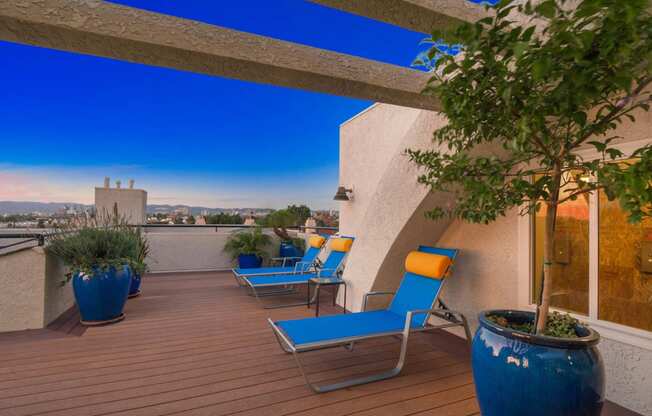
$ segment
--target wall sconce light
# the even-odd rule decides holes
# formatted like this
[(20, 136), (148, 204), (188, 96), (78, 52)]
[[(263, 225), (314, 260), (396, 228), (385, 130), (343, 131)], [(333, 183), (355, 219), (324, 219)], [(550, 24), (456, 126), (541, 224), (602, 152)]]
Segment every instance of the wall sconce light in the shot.
[(353, 190), (352, 189), (348, 189), (343, 186), (339, 186), (335, 195), (333, 199), (337, 201), (350, 201), (351, 199), (349, 195), (347, 195), (353, 192)]

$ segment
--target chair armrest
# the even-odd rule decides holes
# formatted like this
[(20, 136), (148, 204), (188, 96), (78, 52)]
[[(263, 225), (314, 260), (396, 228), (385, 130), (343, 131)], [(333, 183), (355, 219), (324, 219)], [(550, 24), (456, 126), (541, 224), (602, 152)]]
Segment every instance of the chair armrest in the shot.
[(337, 274), (338, 269), (334, 268), (321, 268), (323, 269), (319, 269), (317, 273), (317, 278), (322, 277), (322, 273), (326, 271), (330, 271), (331, 274), (326, 277), (332, 277), (336, 272)]
[[(440, 308), (434, 308), (432, 309), (422, 309), (412, 310), (408, 311), (406, 315), (405, 328), (406, 331), (409, 331), (411, 325), (410, 325), (413, 315), (418, 314), (425, 313), (429, 315), (433, 315), (439, 318), (449, 322), (455, 325), (467, 325), (466, 319), (462, 313), (452, 310)], [(427, 319), (425, 323), (427, 324)]]
[(363, 302), (362, 311), (366, 311), (368, 297), (372, 296), (383, 295), (393, 295), (396, 293), (392, 291), (372, 291), (366, 293), (363, 298)]
[(289, 260), (296, 259), (300, 259), (303, 257), (293, 256), (291, 257), (279, 257), (271, 258), (270, 261), (271, 263), (278, 262), (282, 262), (282, 267), (284, 267), (285, 266), (287, 261)]

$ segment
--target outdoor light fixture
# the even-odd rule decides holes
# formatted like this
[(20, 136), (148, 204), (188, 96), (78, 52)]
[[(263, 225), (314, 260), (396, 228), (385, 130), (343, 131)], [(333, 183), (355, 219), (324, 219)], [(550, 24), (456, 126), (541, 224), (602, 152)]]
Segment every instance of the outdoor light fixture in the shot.
[(352, 189), (348, 189), (343, 186), (339, 186), (335, 195), (333, 199), (337, 201), (350, 201), (350, 197), (349, 197), (348, 193), (352, 193), (354, 191)]

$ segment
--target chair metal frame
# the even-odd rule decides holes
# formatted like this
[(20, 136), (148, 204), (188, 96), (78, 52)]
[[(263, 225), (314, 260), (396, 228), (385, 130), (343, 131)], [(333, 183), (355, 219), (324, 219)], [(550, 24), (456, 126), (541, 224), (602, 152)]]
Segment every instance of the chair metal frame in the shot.
[[(255, 297), (264, 309), (274, 309), (287, 307), (308, 306), (315, 303), (316, 299), (320, 292), (316, 290), (312, 297), (307, 302), (289, 303), (269, 305), (265, 305), (261, 299), (264, 297), (289, 295), (298, 293), (297, 286), (307, 286), (309, 278), (316, 277), (329, 277), (336, 276), (341, 279), (345, 261), (348, 256), (348, 251), (340, 263), (337, 268), (328, 268), (318, 269), (316, 275), (313, 271), (309, 273), (305, 272), (295, 273), (292, 275), (309, 275), (303, 282), (284, 282), (280, 279), (279, 282), (262, 285), (255, 285), (245, 276), (241, 276), (248, 290), (249, 295)], [(321, 275), (327, 271), (331, 273), (326, 276)]]
[[(406, 361), (409, 335), (414, 332), (424, 332), (456, 327), (463, 327), (467, 343), (471, 343), (471, 334), (466, 317), (462, 313), (449, 309), (439, 298), (443, 284), (452, 270), (452, 263), (444, 273), (442, 284), (430, 308), (407, 311), (403, 330), (371, 334), (297, 345), (293, 344), (290, 339), (284, 332), (272, 319), (268, 317), (268, 322), (271, 327), (282, 350), (293, 355), (302, 376), (309, 387), (316, 393), (323, 393), (391, 378), (401, 373)], [(343, 346), (349, 351), (353, 351), (354, 343), (359, 341), (387, 336), (400, 337), (401, 341), (401, 347), (396, 365), (392, 369), (380, 372), (363, 377), (351, 379), (329, 384), (319, 385), (311, 382), (298, 354), (321, 349)], [(385, 291), (374, 291), (365, 294), (363, 300), (363, 312), (366, 311), (367, 301), (370, 296), (387, 295), (395, 295), (395, 292)], [(412, 328), (412, 317), (417, 314), (425, 314), (423, 327)], [(434, 316), (448, 323), (429, 325), (428, 321)]]
[[(248, 287), (247, 283), (243, 279), (246, 277), (250, 277), (269, 276), (287, 274), (296, 274), (316, 271), (319, 267), (321, 263), (318, 257), (321, 252), (326, 246), (328, 242), (328, 238), (319, 250), (320, 250), (311, 262), (299, 261), (294, 264), (294, 268), (292, 272), (280, 271), (261, 273), (254, 273), (250, 274), (242, 273), (238, 273), (235, 268), (231, 269), (234, 278), (240, 287)], [(282, 260), (282, 264), (278, 267), (284, 267), (288, 259), (304, 259), (301, 257), (296, 257), (276, 257), (270, 259), (270, 263), (278, 262)], [(300, 269), (299, 265), (306, 265), (305, 268)]]

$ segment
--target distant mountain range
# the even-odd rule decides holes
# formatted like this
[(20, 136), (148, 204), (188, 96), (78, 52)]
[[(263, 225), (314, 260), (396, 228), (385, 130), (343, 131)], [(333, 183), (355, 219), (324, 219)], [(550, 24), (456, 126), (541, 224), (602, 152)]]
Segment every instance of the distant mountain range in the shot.
[[(47, 203), (28, 201), (0, 201), (0, 214), (24, 214), (37, 212), (47, 214), (53, 214), (60, 210), (70, 207), (79, 207), (83, 209), (91, 209), (95, 205), (88, 205), (70, 202), (60, 202)], [(271, 209), (249, 208), (236, 208), (232, 209), (222, 208), (211, 208), (198, 206), (178, 205), (147, 205), (147, 213), (171, 212), (179, 208), (189, 208), (192, 215), (199, 215), (204, 211), (213, 214), (228, 211), (236, 211), (244, 213), (252, 211), (257, 212), (267, 212)]]
[(77, 207), (92, 208), (92, 205), (87, 205), (75, 203), (48, 203), (25, 201), (0, 201), (0, 214), (21, 214), (37, 212), (49, 214), (55, 213), (59, 210), (72, 206)]

